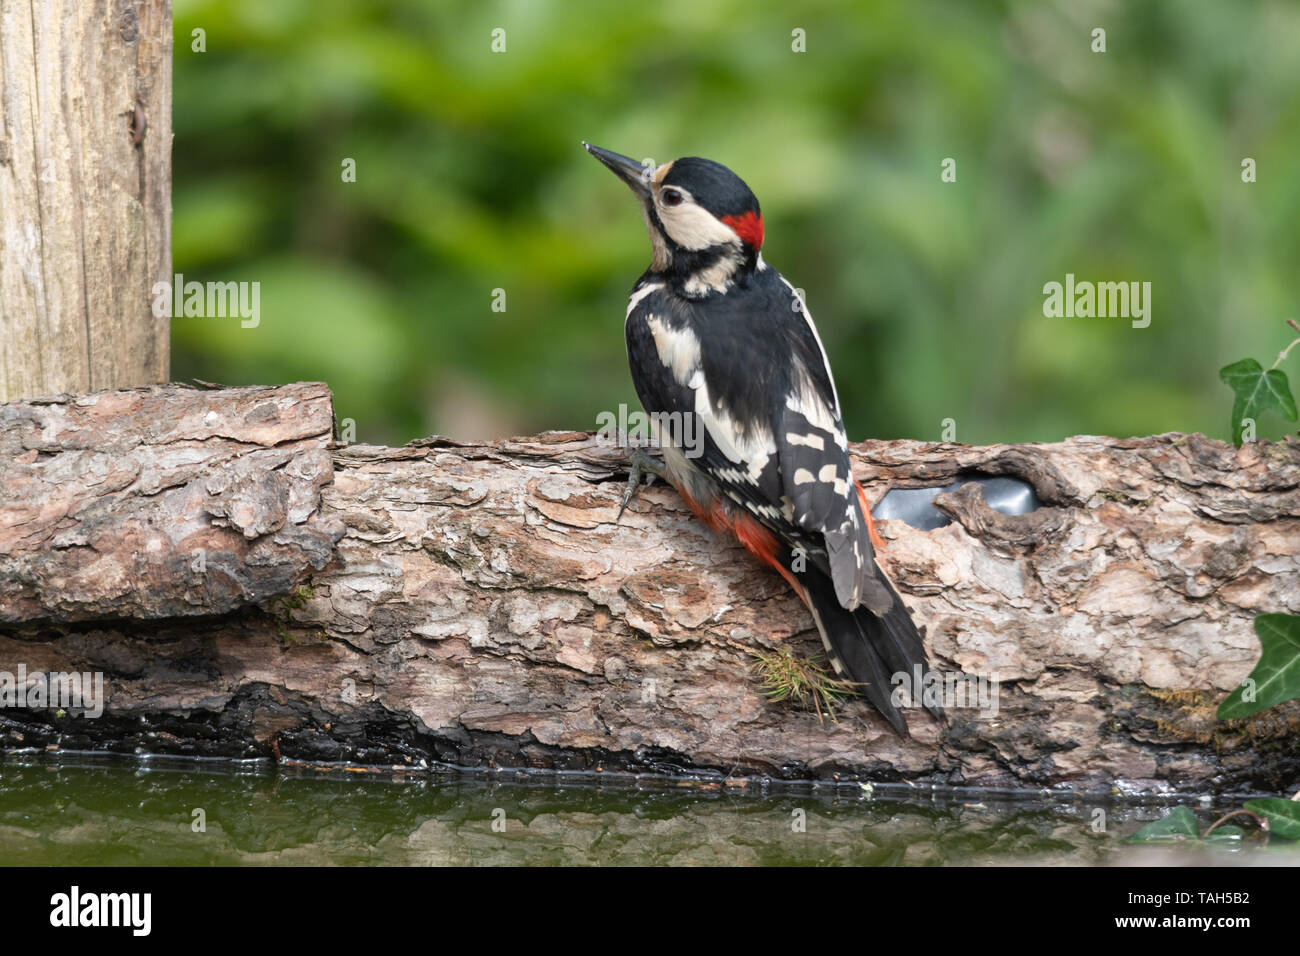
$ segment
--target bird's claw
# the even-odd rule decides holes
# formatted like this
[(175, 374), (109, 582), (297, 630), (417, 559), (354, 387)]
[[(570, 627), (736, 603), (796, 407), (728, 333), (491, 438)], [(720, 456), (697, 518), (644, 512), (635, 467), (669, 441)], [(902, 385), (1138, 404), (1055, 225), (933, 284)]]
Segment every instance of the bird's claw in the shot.
[(655, 477), (662, 477), (663, 471), (660, 465), (638, 448), (633, 447), (628, 449), (628, 455), (631, 465), (629, 469), (629, 476), (616, 519), (616, 524), (620, 521), (626, 509), (630, 503), (643, 477), (647, 478), (645, 485), (653, 484)]

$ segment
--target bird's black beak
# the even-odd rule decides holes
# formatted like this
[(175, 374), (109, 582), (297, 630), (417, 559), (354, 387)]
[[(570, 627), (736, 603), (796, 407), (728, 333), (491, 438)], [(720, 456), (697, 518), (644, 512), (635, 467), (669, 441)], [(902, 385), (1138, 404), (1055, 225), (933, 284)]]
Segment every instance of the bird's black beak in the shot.
[(592, 155), (624, 181), (643, 202), (651, 196), (650, 183), (654, 170), (631, 158), (592, 145), (584, 141), (582, 145)]

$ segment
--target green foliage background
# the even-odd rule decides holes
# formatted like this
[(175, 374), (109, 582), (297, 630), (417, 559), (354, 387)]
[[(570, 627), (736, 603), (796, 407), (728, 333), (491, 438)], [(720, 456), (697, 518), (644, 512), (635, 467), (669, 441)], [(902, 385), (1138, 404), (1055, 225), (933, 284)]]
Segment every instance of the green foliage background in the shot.
[[(174, 319), (173, 375), (237, 384), (323, 378), (334, 387), (339, 416), (356, 418), (359, 441), (400, 442), (436, 431), (461, 437), (595, 426), (597, 411), (635, 404), (621, 335), (626, 293), (648, 261), (648, 242), (629, 192), (579, 148), (581, 138), (638, 157), (708, 156), (734, 168), (761, 197), (767, 229), (766, 259), (805, 291), (835, 368), (850, 436), (939, 438), (942, 419), (955, 418), (958, 441), (1051, 440), (1075, 433), (1126, 435), (1185, 429), (1226, 438), (1231, 398), (1216, 370), (1247, 355), (1269, 363), (1290, 337), (1282, 319), (1296, 314), (1300, 256), (1300, 7), (1290, 0), (1095, 2), (699, 2), (430, 2), (418, 0), (175, 0), (174, 260), (187, 279), (260, 280), (262, 323), (250, 330), (234, 319)], [(1152, 282), (1152, 326), (1136, 331), (1125, 320), (1044, 318), (1042, 285), (1073, 272), (1078, 279)], [(939, 181), (942, 158), (957, 159), (957, 183)], [(1241, 182), (1241, 160), (1258, 161), (1258, 183)], [(1106, 28), (1108, 52), (1091, 53), (1091, 31)], [(506, 29), (507, 53), (491, 53), (491, 31)], [(340, 181), (343, 158), (356, 159), (357, 182)], [(807, 53), (791, 52), (793, 29), (806, 30)], [(1262, 419), (1260, 436), (1279, 436), (1283, 421)], [(507, 311), (491, 311), (494, 288), (506, 289)], [(206, 31), (206, 52), (191, 51), (194, 29)]]

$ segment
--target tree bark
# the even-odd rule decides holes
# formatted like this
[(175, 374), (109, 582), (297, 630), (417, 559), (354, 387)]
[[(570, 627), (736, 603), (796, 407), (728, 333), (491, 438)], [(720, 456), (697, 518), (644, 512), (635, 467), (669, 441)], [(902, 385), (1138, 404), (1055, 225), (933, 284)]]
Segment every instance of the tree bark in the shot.
[(400, 448), (334, 445), (328, 388), (303, 385), (206, 391), (169, 386), (0, 405), (0, 670), (103, 672), (109, 704), (100, 719), (32, 710), (0, 710), (4, 746), (278, 757), (287, 760), (639, 773), (655, 771), (1008, 787), (1294, 790), (1300, 779), (1300, 709), (1293, 702), (1244, 722), (1216, 722), (1213, 710), (1259, 658), (1251, 621), (1259, 612), (1300, 612), (1300, 441), (1262, 442), (1238, 450), (1198, 435), (1072, 439), (1059, 443), (977, 447), (904, 441), (854, 445), (855, 469), (872, 501), (891, 487), (940, 487), (967, 473), (1016, 475), (1033, 484), (1044, 507), (1020, 517), (991, 511), (973, 484), (936, 499), (954, 522), (930, 532), (883, 520), (884, 563), (926, 631), (935, 669), (999, 678), (996, 713), (955, 706), (946, 725), (909, 710), (910, 738), (899, 737), (860, 699), (842, 705), (834, 722), (764, 696), (753, 654), (786, 647), (805, 659), (821, 649), (808, 615), (780, 578), (697, 523), (671, 488), (643, 488), (621, 522), (614, 522), (627, 471), (623, 453), (582, 432), (466, 444), (435, 437)]
[(77, 0), (0, 0), (0, 401), (166, 381), (169, 373), (169, 319), (152, 313), (154, 283), (171, 280), (171, 9), (168, 0)]

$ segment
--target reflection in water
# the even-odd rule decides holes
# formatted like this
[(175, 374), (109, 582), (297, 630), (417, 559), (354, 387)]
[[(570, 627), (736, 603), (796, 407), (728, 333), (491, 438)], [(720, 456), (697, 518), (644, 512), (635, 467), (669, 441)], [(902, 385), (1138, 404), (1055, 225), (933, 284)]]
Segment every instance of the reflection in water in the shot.
[(1030, 862), (1100, 863), (1124, 859), (1123, 838), (1164, 811), (1158, 806), (1114, 806), (1083, 798), (1063, 802), (995, 800), (988, 796), (938, 799), (926, 790), (909, 797), (840, 789), (832, 793), (796, 792), (762, 795), (665, 783), (648, 788), (604, 788), (592, 782), (511, 784), (347, 772), (295, 775), (272, 771), (264, 764), (151, 762), (145, 765), (62, 758), (59, 762), (13, 757), (0, 760), (0, 864), (183, 865), (305, 864), (468, 865), (523, 864), (919, 865)]

